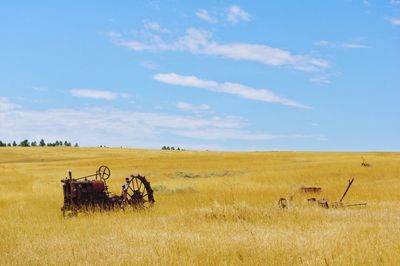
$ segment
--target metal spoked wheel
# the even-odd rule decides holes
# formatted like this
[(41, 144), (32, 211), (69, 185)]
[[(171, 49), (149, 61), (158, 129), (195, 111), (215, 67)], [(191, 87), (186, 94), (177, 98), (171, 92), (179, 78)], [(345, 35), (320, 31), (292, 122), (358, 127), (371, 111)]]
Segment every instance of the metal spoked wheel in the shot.
[(103, 180), (107, 180), (110, 177), (111, 173), (110, 175), (110, 170), (107, 166), (103, 165), (102, 166), (101, 165), (96, 173), (96, 177), (98, 177)]
[(149, 183), (144, 176), (137, 175), (137, 176), (132, 175), (126, 178), (126, 182), (123, 186), (122, 192), (124, 204), (125, 203), (135, 208), (148, 208), (152, 206), (154, 202), (153, 191)]

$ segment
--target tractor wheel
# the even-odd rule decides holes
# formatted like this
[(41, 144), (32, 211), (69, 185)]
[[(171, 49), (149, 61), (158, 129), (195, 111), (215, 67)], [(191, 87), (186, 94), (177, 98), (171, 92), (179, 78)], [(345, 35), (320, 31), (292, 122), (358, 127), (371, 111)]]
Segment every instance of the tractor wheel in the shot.
[(155, 201), (153, 195), (153, 191), (150, 185), (150, 181), (149, 183), (144, 176), (137, 175), (137, 176), (132, 175), (126, 178), (126, 183), (122, 187), (122, 198), (124, 203), (133, 207), (134, 208), (148, 208), (153, 205)]

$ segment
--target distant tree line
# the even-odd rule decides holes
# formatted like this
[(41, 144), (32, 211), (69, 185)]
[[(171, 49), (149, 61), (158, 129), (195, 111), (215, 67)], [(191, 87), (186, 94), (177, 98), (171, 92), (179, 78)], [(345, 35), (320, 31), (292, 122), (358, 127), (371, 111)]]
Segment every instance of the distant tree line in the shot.
[[(57, 147), (61, 146), (70, 147), (72, 146), (71, 142), (65, 141), (60, 141), (50, 142), (46, 143), (44, 139), (42, 139), (38, 142), (36, 141), (32, 141), (32, 142), (26, 139), (18, 143), (18, 145), (16, 141), (14, 141), (11, 143), (7, 143), (0, 140), (0, 147), (7, 147), (5, 146), (11, 147), (11, 146), (15, 147), (19, 146), (20, 147)], [(78, 143), (75, 143), (74, 147), (79, 147)]]
[(183, 152), (183, 149), (182, 149), (178, 147), (176, 148), (172, 146), (173, 147), (165, 146), (164, 146), (160, 149), (163, 150), (174, 150), (181, 151), (182, 150)]

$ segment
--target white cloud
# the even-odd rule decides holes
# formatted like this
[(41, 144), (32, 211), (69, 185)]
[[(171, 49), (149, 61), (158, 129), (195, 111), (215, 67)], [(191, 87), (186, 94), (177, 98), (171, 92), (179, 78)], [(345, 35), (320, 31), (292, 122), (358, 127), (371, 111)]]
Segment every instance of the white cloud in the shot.
[(324, 40), (322, 40), (315, 43), (315, 45), (319, 46), (323, 46), (335, 48), (341, 48), (358, 49), (363, 49), (370, 48), (369, 46), (361, 44), (355, 42), (337, 43)]
[(216, 92), (231, 94), (236, 95), (243, 98), (260, 101), (266, 102), (277, 103), (284, 105), (300, 108), (310, 108), (310, 107), (292, 100), (287, 99), (276, 95), (271, 91), (264, 89), (255, 89), (241, 84), (228, 82), (220, 83), (210, 80), (204, 80), (200, 79), (195, 76), (184, 76), (173, 73), (162, 73), (156, 74), (153, 78), (161, 82), (173, 85), (181, 86), (198, 88)]
[(386, 18), (391, 24), (395, 26), (399, 26), (400, 24), (400, 18)]
[(190, 116), (180, 116), (156, 113), (134, 112), (125, 111), (113, 108), (52, 109), (44, 111), (31, 111), (29, 110), (10, 108), (15, 106), (7, 102), (7, 108), (4, 108), (3, 98), (1, 102), (2, 109), (0, 113), (2, 117), (2, 126), (0, 129), (0, 135), (7, 140), (32, 139), (37, 139), (44, 138), (49, 141), (64, 139), (82, 142), (83, 145), (102, 145), (117, 146), (130, 144), (143, 147), (140, 142), (150, 142), (159, 139), (159, 134), (173, 134), (173, 131), (178, 130), (182, 131), (189, 130), (200, 130), (210, 128), (242, 128), (245, 124), (241, 118), (233, 117), (220, 117), (198, 118)]
[[(77, 142), (82, 146), (97, 146), (101, 145), (114, 146), (155, 148), (159, 149), (163, 145), (172, 143), (184, 148), (196, 147), (198, 149), (205, 147), (211, 149), (217, 145), (219, 150), (223, 150), (227, 148), (213, 142), (222, 140), (233, 141), (264, 141), (282, 138), (320, 137), (320, 135), (276, 135), (263, 132), (252, 132), (246, 129), (247, 123), (241, 117), (227, 116), (217, 116), (213, 114), (200, 117), (192, 115), (172, 115), (163, 113), (127, 111), (122, 109), (106, 107), (88, 108), (69, 108), (51, 109), (39, 111), (29, 110), (11, 102), (8, 98), (0, 97), (0, 114), (1, 120), (0, 135), (3, 141), (9, 142), (14, 140), (18, 141), (23, 139), (36, 140), (43, 138), (47, 141), (66, 140), (73, 142)], [(194, 140), (184, 143), (182, 137)]]
[(117, 99), (119, 95), (116, 93), (109, 91), (96, 90), (88, 89), (73, 89), (69, 91), (72, 96), (76, 97), (85, 98), (98, 99), (109, 100), (113, 100)]
[(188, 28), (185, 35), (169, 43), (165, 42), (158, 36), (153, 36), (146, 43), (134, 40), (130, 41), (119, 38), (111, 37), (113, 41), (119, 45), (123, 46), (135, 51), (187, 51), (196, 54), (201, 54), (218, 56), (235, 60), (245, 60), (252, 61), (267, 65), (280, 66), (286, 65), (298, 70), (308, 72), (315, 72), (330, 67), (330, 63), (323, 59), (308, 55), (294, 55), (289, 51), (260, 44), (238, 43), (230, 43), (222, 44), (213, 40), (211, 32), (194, 28)]
[(315, 45), (320, 46), (330, 46), (331, 44), (331, 42), (324, 40), (323, 40), (316, 42)]
[(371, 5), (371, 3), (367, 0), (363, 0), (363, 3), (365, 7), (370, 7)]
[(196, 113), (202, 113), (202, 112), (210, 110), (210, 106), (209, 106), (205, 104), (198, 105), (194, 105), (189, 103), (183, 102), (178, 102), (176, 106), (179, 110)]
[(328, 73), (322, 72), (324, 73), (319, 73), (310, 78), (310, 81), (316, 83), (323, 83), (327, 84), (331, 83), (331, 79), (337, 77), (341, 76), (342, 73), (340, 72)]
[(230, 23), (235, 24), (241, 21), (250, 21), (250, 15), (239, 6), (237, 5), (231, 5), (227, 10), (227, 21)]
[(355, 49), (365, 49), (370, 47), (365, 45), (354, 43), (344, 43), (343, 42), (342, 47), (346, 48)]
[(217, 19), (213, 17), (211, 17), (208, 11), (204, 9), (200, 9), (196, 12), (196, 16), (205, 21), (213, 24), (217, 23)]
[[(196, 117), (188, 115), (172, 115), (160, 113), (136, 112), (107, 107), (95, 108), (74, 108), (52, 109), (41, 111), (36, 111), (24, 109), (5, 98), (0, 98), (0, 116), (2, 120), (2, 127), (0, 127), (0, 135), (2, 139), (8, 141), (25, 139), (36, 140), (43, 138), (48, 141), (63, 140), (76, 141), (83, 145), (131, 146), (144, 147), (154, 147), (154, 143), (161, 143), (163, 136), (167, 135), (184, 136), (196, 139), (204, 139), (202, 135), (197, 136), (183, 133), (187, 131), (192, 132), (222, 132), (232, 130), (239, 137), (229, 136), (230, 139), (245, 140), (252, 140), (249, 137), (245, 138), (241, 135), (252, 133), (247, 131), (241, 132), (246, 125), (245, 121), (241, 117), (221, 116)], [(200, 109), (208, 109), (205, 105)]]
[(213, 129), (209, 129), (198, 131), (200, 130), (182, 131), (175, 131), (175, 135), (176, 134), (180, 136), (192, 138), (196, 139), (211, 140), (238, 140), (255, 141), (270, 140), (280, 138), (281, 136), (269, 134), (249, 132), (240, 130), (228, 129)]
[(231, 140), (254, 141), (264, 141), (278, 139), (298, 139), (311, 138), (319, 140), (322, 138), (325, 138), (325, 136), (318, 134), (312, 134), (308, 135), (298, 134), (283, 135), (271, 134), (259, 132), (250, 132), (245, 130), (241, 130), (225, 128), (212, 128), (210, 129), (200, 130), (202, 131), (197, 130), (175, 131), (177, 135), (190, 138), (206, 140)]
[(1, 114), (1, 113), (6, 112), (12, 110), (19, 109), (21, 106), (18, 105), (13, 103), (8, 99), (10, 98), (4, 97), (0, 97), (0, 116)]
[(171, 32), (167, 29), (161, 27), (159, 23), (155, 22), (151, 22), (151, 21), (149, 22), (145, 22), (144, 24), (144, 28), (150, 30), (157, 32), (166, 33), (167, 33)]
[(390, 0), (390, 4), (393, 5), (400, 5), (400, 0)]

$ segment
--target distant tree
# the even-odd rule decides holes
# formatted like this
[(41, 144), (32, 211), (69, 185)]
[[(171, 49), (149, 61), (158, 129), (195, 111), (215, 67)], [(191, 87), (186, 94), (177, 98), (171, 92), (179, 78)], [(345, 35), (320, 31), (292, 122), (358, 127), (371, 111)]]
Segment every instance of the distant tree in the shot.
[(181, 150), (178, 146), (177, 150), (180, 151)]
[(46, 144), (44, 140), (45, 139), (41, 139), (39, 143), (39, 146), (42, 147), (46, 146)]
[(172, 145), (171, 150), (175, 150), (175, 149)]
[(69, 147), (67, 146), (71, 146), (71, 144), (66, 141), (64, 142), (64, 146)]
[(162, 150), (166, 150), (166, 146), (164, 146), (160, 149)]
[(35, 141), (31, 142), (31, 146), (34, 147), (38, 146), (37, 145), (37, 143), (38, 142)]
[(0, 140), (0, 147), (3, 147), (7, 145), (7, 144), (3, 142)]
[(75, 143), (74, 147), (79, 147), (78, 143)]
[(7, 146), (10, 147), (11, 147), (11, 143), (8, 143)]
[(14, 141), (13, 140), (12, 146), (15, 147), (17, 146), (17, 143)]
[(25, 140), (21, 141), (19, 145), (19, 146), (24, 147), (29, 147), (30, 145), (28, 140), (26, 138)]

